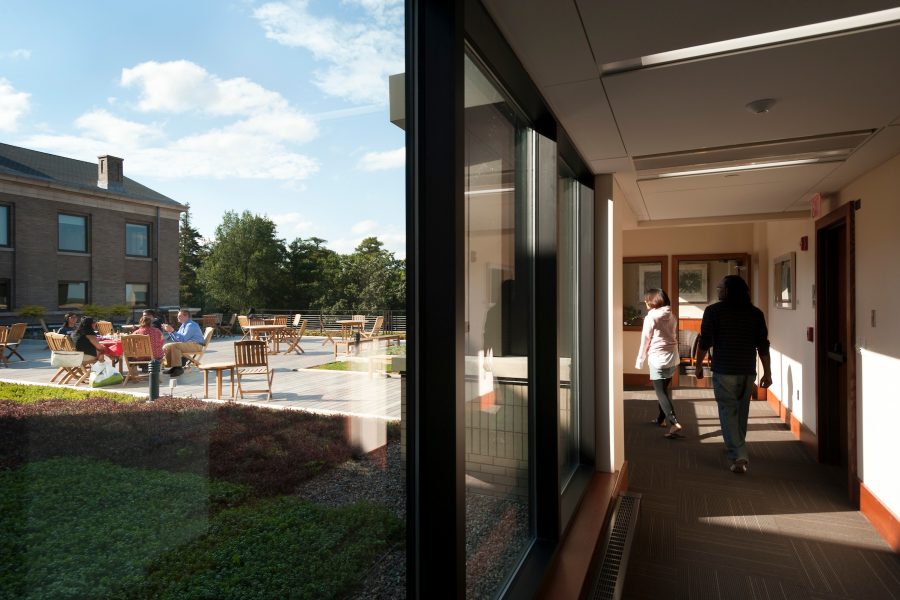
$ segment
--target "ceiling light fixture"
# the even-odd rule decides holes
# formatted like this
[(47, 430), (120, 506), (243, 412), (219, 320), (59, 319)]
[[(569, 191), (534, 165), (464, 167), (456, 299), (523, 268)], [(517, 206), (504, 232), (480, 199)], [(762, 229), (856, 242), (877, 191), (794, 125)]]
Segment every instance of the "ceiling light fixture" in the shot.
[(745, 105), (746, 110), (754, 114), (764, 114), (769, 112), (776, 102), (776, 100), (771, 98), (763, 98), (765, 99), (760, 99), (750, 102)]
[(833, 34), (900, 21), (900, 8), (892, 8), (884, 10), (818, 23), (725, 40), (641, 57), (640, 66), (649, 66), (680, 61), (756, 47), (782, 43), (807, 38)]
[(817, 158), (807, 158), (805, 159), (799, 159), (768, 162), (752, 163), (722, 167), (704, 168), (673, 172), (661, 173), (649, 179), (681, 177), (712, 174), (729, 173), (739, 171), (757, 170), (827, 162), (837, 162), (833, 160), (824, 160)]
[(468, 196), (480, 195), (502, 193), (515, 191), (515, 187), (508, 187), (504, 188), (499, 188), (476, 190), (466, 191), (464, 194)]

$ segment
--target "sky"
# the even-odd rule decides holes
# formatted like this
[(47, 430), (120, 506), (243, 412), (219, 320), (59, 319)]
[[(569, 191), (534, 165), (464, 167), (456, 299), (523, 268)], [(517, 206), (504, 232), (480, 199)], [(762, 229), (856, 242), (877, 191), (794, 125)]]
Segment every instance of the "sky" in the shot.
[(272, 218), (282, 239), (320, 237), (335, 251), (349, 254), (364, 237), (375, 235), (399, 258), (405, 257), (404, 132), (388, 120), (388, 75), (404, 71), (403, 0), (305, 0), (268, 2), (248, 0), (85, 0), (0, 0), (0, 142), (91, 162), (104, 153), (124, 158), (125, 175), (179, 202), (190, 203), (192, 222), (204, 238), (212, 238), (225, 210), (248, 211)]

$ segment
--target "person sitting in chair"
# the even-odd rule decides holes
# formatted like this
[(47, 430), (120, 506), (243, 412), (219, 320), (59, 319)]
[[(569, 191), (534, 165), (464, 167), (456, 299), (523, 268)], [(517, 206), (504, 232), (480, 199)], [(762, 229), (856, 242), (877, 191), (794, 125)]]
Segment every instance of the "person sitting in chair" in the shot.
[(177, 316), (180, 327), (176, 332), (170, 324), (163, 325), (164, 330), (169, 334), (172, 341), (164, 345), (163, 349), (168, 367), (164, 372), (174, 377), (183, 374), (187, 359), (182, 357), (183, 352), (197, 352), (201, 350), (205, 340), (199, 326), (191, 318), (190, 312), (185, 309), (180, 309)]

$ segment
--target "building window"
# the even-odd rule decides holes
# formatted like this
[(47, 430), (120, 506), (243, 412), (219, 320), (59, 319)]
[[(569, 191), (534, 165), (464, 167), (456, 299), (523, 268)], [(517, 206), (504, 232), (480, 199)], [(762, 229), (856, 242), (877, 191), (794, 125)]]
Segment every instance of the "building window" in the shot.
[(126, 240), (126, 256), (149, 257), (149, 244), (150, 230), (149, 225), (143, 224), (134, 224), (128, 223), (125, 230)]
[(125, 290), (125, 301), (128, 306), (133, 307), (144, 307), (148, 306), (149, 288), (149, 284), (145, 283), (126, 283)]
[(11, 230), (10, 225), (11, 221), (10, 217), (11, 211), (11, 207), (7, 205), (0, 205), (0, 247), (9, 247), (11, 244)]
[[(532, 468), (529, 449), (531, 444), (529, 364), (532, 262), (528, 257), (533, 254), (531, 189), (534, 135), (489, 77), (467, 56), (465, 62), (465, 82), (467, 103), (465, 109), (465, 248), (466, 264), (465, 285), (466, 345), (465, 401), (466, 479), (474, 483), (466, 488), (467, 597), (496, 597), (533, 540), (530, 484)], [(487, 534), (497, 523), (487, 523), (488, 515), (504, 515), (505, 530), (501, 540)]]
[(88, 234), (87, 217), (74, 215), (62, 214), (58, 214), (58, 247), (59, 251), (87, 252), (88, 245), (87, 240)]
[(558, 184), (558, 209), (559, 213), (558, 230), (558, 314), (559, 392), (559, 482), (561, 493), (580, 463), (579, 434), (580, 427), (579, 352), (580, 331), (579, 308), (579, 212), (578, 184), (571, 170), (565, 163), (561, 163)]
[(9, 279), (0, 279), (0, 310), (5, 311), (11, 309), (11, 283)]
[(87, 302), (87, 292), (88, 286), (87, 282), (60, 282), (58, 288), (58, 304), (60, 309), (81, 309)]

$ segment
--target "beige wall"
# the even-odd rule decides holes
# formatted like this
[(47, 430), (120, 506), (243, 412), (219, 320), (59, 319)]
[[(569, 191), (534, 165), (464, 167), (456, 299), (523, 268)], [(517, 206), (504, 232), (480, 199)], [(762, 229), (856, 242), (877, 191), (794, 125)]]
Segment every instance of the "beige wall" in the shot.
[[(900, 292), (900, 163), (900, 154), (840, 190), (838, 197), (839, 205), (860, 198), (862, 207), (855, 213), (856, 287), (856, 314), (858, 374), (858, 474), (866, 486), (896, 517), (900, 518), (900, 480), (897, 476), (895, 455), (898, 396), (897, 375), (900, 371), (900, 316), (894, 304)], [(870, 320), (875, 310), (875, 326)]]

